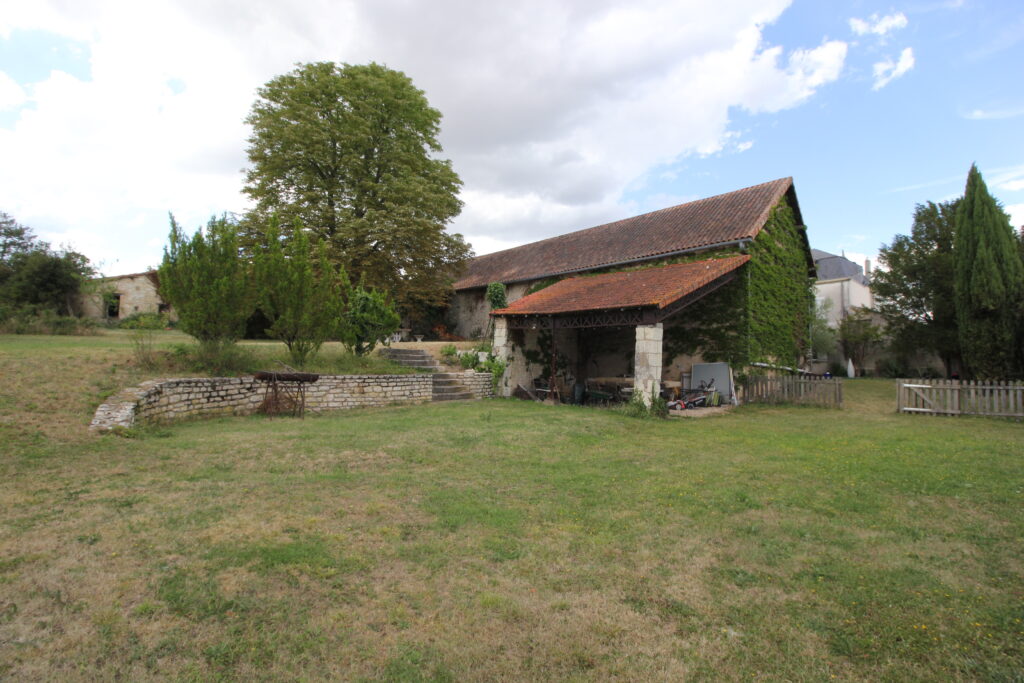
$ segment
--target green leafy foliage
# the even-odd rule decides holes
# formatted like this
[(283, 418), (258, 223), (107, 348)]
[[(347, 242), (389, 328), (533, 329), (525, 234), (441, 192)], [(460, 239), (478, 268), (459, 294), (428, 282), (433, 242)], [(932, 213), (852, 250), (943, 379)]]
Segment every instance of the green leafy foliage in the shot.
[(1024, 353), (1022, 346), (1024, 307), (1024, 269), (1018, 244), (1007, 215), (991, 195), (979, 171), (972, 164), (963, 198), (956, 213), (955, 264), (955, 297), (961, 349), (968, 376), (986, 379), (1000, 379), (1020, 376), (1024, 367)]
[(505, 285), (499, 282), (494, 282), (487, 285), (486, 298), (492, 310), (502, 309), (508, 307), (507, 292)]
[(249, 284), (250, 267), (239, 256), (236, 226), (227, 216), (210, 219), (205, 231), (199, 230), (189, 240), (171, 215), (171, 229), (162, 264), (159, 269), (160, 295), (178, 311), (180, 329), (198, 340), (206, 349), (206, 353), (213, 353), (217, 347), (233, 344), (243, 335), (246, 320), (254, 310), (253, 293)]
[(446, 344), (440, 348), (440, 354), (442, 359), (446, 364), (453, 365), (458, 362), (458, 352), (456, 346), (453, 344)]
[(117, 326), (122, 329), (143, 330), (160, 330), (168, 328), (170, 324), (169, 318), (166, 314), (147, 312), (135, 313), (119, 320)]
[[(783, 198), (772, 210), (764, 227), (749, 247), (750, 262), (741, 269), (736, 279), (687, 309), (685, 321), (665, 327), (665, 350), (671, 356), (700, 352), (705, 361), (728, 362), (736, 368), (742, 368), (753, 362), (762, 362), (795, 365), (809, 344), (808, 334), (813, 308), (813, 287), (808, 271), (805, 241), (789, 203)], [(714, 256), (731, 256), (737, 251), (722, 251)], [(684, 260), (708, 258), (707, 254), (697, 254)]]
[(796, 223), (792, 208), (784, 199), (773, 208), (763, 229), (751, 245), (750, 252), (748, 291), (749, 319), (749, 360), (797, 366), (808, 345), (809, 319), (814, 306), (812, 281), (809, 275), (805, 242)]
[(403, 310), (445, 302), (453, 277), (472, 252), (460, 235), (447, 233), (444, 226), (462, 210), (457, 195), (461, 182), (448, 161), (436, 158), (441, 115), (405, 74), (378, 64), (356, 65), (321, 62), (304, 64), (264, 84), (246, 122), (253, 127), (249, 141), (246, 193), (256, 201), (253, 224), (259, 224), (275, 212), (287, 226), (296, 222), (329, 244), (332, 258), (356, 280), (371, 288), (387, 291)]
[(657, 395), (652, 396), (649, 404), (644, 401), (642, 396), (638, 393), (634, 392), (629, 401), (617, 407), (616, 410), (624, 416), (641, 419), (664, 419), (668, 417), (668, 405), (665, 399)]
[(400, 324), (400, 317), (384, 293), (366, 288), (361, 284), (350, 290), (348, 297), (348, 308), (344, 316), (340, 335), (342, 341), (351, 351), (360, 356), (370, 353), (379, 341), (384, 339), (398, 329)]
[(864, 362), (868, 353), (882, 341), (882, 330), (872, 319), (871, 313), (868, 309), (860, 308), (855, 308), (839, 322), (838, 335), (839, 341), (845, 355), (853, 361), (856, 370), (862, 375)]
[(954, 284), (954, 250), (957, 211), (961, 202), (959, 198), (948, 202), (917, 204), (910, 235), (897, 235), (891, 245), (882, 247), (878, 255), (882, 266), (872, 274), (871, 286), (876, 297), (876, 307), (885, 319), (887, 332), (896, 351), (905, 356), (922, 349), (933, 351), (942, 359), (948, 375), (959, 362), (960, 353)]
[(85, 256), (70, 250), (53, 250), (48, 243), (38, 239), (30, 228), (20, 224), (8, 214), (0, 211), (0, 321), (16, 314), (24, 318), (30, 318), (45, 313), (69, 316), (76, 314), (78, 294), (87, 280), (94, 272)]
[(479, 371), (492, 373), (492, 389), (497, 392), (508, 365), (506, 361), (491, 354), (485, 361), (478, 366)]
[(259, 308), (270, 323), (266, 331), (269, 336), (284, 342), (295, 365), (303, 366), (311, 355), (316, 354), (324, 342), (337, 332), (345, 311), (345, 294), (349, 287), (345, 273), (328, 261), (325, 243), (318, 240), (315, 260), (305, 231), (296, 229), (284, 245), (275, 218), (267, 227), (263, 243), (256, 253), (254, 271), (257, 287)]
[(829, 326), (828, 315), (832, 307), (832, 302), (826, 299), (816, 305), (811, 323), (810, 338), (810, 344), (812, 352), (814, 358), (823, 359), (835, 350), (837, 341), (837, 331)]

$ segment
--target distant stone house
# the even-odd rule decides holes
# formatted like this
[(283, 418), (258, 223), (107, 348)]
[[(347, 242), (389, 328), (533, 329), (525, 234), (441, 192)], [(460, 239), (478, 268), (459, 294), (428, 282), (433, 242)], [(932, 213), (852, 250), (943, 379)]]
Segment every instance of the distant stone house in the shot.
[[(826, 318), (830, 327), (837, 330), (841, 321), (857, 309), (874, 309), (875, 301), (870, 281), (871, 273), (871, 261), (865, 261), (863, 267), (841, 255), (837, 255), (816, 249), (811, 249), (818, 275), (814, 286), (816, 302), (820, 305), (827, 302)], [(907, 374), (938, 375), (942, 373), (942, 361), (934, 352), (919, 350), (900, 359), (897, 364)], [(866, 374), (880, 374), (885, 371), (885, 362), (895, 360), (884, 343), (879, 343), (865, 355), (863, 366), (854, 368), (855, 373)], [(848, 372), (849, 362), (837, 340), (836, 348), (825, 357), (813, 359), (809, 367), (815, 372), (823, 372), (834, 368)], [(884, 330), (885, 322), (880, 314), (869, 313), (872, 322)]]
[(817, 272), (817, 279), (815, 283), (815, 296), (818, 303), (828, 302), (827, 318), (830, 326), (835, 327), (855, 308), (873, 308), (874, 300), (870, 285), (870, 263), (866, 261), (863, 267), (846, 258), (816, 249), (811, 249)]
[(119, 320), (138, 313), (165, 313), (172, 314), (170, 306), (162, 300), (158, 292), (158, 273), (154, 270), (140, 273), (99, 278), (92, 281), (81, 301), (81, 309), (84, 316), (99, 320)]
[[(792, 178), (782, 179), (478, 257), (457, 282), (448, 315), (457, 335), (478, 337), (493, 322), (495, 351), (509, 360), (509, 368), (502, 390), (507, 396), (518, 383), (525, 386), (552, 373), (569, 387), (597, 377), (631, 376), (644, 397), (657, 393), (665, 382), (686, 384), (694, 362), (723, 361), (739, 369), (755, 363), (791, 365), (800, 362), (809, 324), (814, 266)], [(506, 284), (509, 307), (490, 312), (485, 294), (488, 283)]]

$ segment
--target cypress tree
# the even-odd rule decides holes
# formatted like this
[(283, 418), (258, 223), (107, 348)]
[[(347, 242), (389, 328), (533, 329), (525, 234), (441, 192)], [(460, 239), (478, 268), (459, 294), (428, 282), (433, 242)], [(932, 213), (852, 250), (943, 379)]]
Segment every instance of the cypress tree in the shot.
[(1007, 215), (990, 194), (976, 165), (971, 165), (964, 197), (958, 208), (956, 219), (955, 262), (955, 298), (961, 348), (968, 376), (980, 379), (1001, 379), (1020, 376), (1020, 357), (1022, 300), (1024, 296), (1024, 265)]

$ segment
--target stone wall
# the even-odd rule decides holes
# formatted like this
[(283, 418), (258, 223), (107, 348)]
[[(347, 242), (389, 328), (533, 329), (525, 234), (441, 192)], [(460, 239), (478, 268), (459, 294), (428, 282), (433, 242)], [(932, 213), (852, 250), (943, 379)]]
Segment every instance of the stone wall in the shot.
[(476, 399), (494, 398), (493, 377), (491, 373), (468, 370), (459, 378), (467, 388), (471, 390)]
[[(486, 287), (457, 291), (450, 300), (446, 319), (450, 329), (454, 334), (467, 338), (475, 339), (480, 337), (488, 330), (490, 306), (485, 297)], [(509, 304), (523, 297), (529, 288), (535, 281), (506, 284), (506, 297)]]
[[(89, 429), (102, 432), (146, 422), (166, 422), (200, 416), (225, 415), (246, 415), (256, 413), (265, 396), (266, 384), (256, 381), (251, 377), (235, 378), (185, 378), (148, 381), (113, 396), (97, 409)], [(424, 403), (432, 400), (433, 374), (411, 374), (407, 375), (345, 375), (321, 376), (317, 382), (306, 386), (306, 409), (312, 412), (413, 403)], [(492, 396), (490, 373), (466, 372), (463, 381), (478, 399)]]

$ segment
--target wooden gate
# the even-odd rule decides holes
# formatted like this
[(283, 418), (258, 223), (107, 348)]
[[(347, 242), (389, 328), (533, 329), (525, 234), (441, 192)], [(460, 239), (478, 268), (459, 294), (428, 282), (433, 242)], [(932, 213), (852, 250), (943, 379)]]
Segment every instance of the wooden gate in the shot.
[(939, 415), (976, 415), (1024, 419), (1024, 382), (987, 382), (948, 380), (898, 380), (897, 412)]

